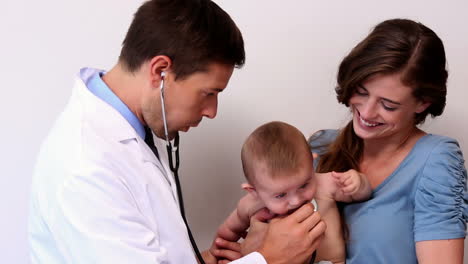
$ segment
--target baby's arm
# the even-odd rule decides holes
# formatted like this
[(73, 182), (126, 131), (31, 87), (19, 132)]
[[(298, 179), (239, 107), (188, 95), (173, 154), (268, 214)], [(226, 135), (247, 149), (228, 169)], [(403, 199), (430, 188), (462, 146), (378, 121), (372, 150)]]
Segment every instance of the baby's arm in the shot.
[(354, 170), (350, 170), (343, 173), (330, 172), (322, 174), (316, 173), (315, 178), (317, 181), (317, 190), (315, 198), (318, 204), (318, 208), (323, 220), (328, 226), (321, 244), (317, 251), (317, 261), (322, 260), (327, 260), (336, 263), (345, 263), (345, 244), (343, 236), (342, 220), (335, 201), (346, 202), (361, 201), (370, 198), (372, 191), (371, 187), (365, 175), (361, 174)]
[(317, 184), (317, 190), (315, 196), (318, 206), (318, 210), (327, 226), (323, 239), (317, 251), (316, 263), (321, 260), (330, 261), (333, 263), (345, 263), (345, 242), (344, 242), (341, 219), (334, 197), (337, 187), (331, 173), (320, 174), (316, 172), (315, 177)]
[(331, 172), (332, 177), (334, 178), (337, 185), (335, 196), (335, 200), (341, 202), (351, 202), (362, 201), (366, 200), (370, 198), (372, 193), (372, 189), (369, 182), (364, 174), (360, 173), (352, 169), (342, 173), (336, 172)]
[[(260, 221), (265, 221), (273, 216), (266, 209), (256, 214), (257, 211), (264, 207), (263, 203), (256, 198), (251, 194), (247, 194), (239, 200), (237, 207), (228, 217), (218, 229), (216, 236), (209, 251), (215, 258), (220, 258), (224, 257), (218, 254), (220, 250), (225, 249), (232, 251), (238, 251), (233, 246), (224, 248), (221, 244), (229, 245), (238, 244), (236, 243), (241, 237), (245, 237), (246, 231), (249, 227), (250, 223), (250, 218), (255, 214)], [(238, 253), (240, 254), (240, 248)]]
[(250, 224), (250, 217), (257, 211), (263, 207), (263, 204), (250, 194), (248, 194), (243, 197), (239, 201), (236, 209), (231, 213), (218, 230), (217, 235), (218, 236), (226, 240), (235, 242), (239, 239), (244, 236)]

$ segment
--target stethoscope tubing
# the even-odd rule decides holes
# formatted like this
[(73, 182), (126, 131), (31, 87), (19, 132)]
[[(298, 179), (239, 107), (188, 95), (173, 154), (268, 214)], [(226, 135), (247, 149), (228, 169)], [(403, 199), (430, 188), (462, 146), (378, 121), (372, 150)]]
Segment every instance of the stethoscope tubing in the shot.
[[(161, 107), (163, 120), (164, 130), (166, 142), (166, 147), (168, 155), (169, 162), (169, 166), (174, 175), (175, 180), (180, 211), (181, 215), (186, 226), (191, 244), (195, 253), (200, 264), (205, 264), (188, 224), (185, 213), (184, 205), (181, 186), (180, 181), (178, 174), (178, 170), (180, 165), (179, 152), (179, 134), (177, 133), (174, 139), (174, 148), (169, 139), (167, 124), (164, 95), (165, 85), (165, 72), (162, 72), (161, 75), (160, 94), (161, 102)], [(175, 164), (174, 166), (173, 156), (175, 153)]]

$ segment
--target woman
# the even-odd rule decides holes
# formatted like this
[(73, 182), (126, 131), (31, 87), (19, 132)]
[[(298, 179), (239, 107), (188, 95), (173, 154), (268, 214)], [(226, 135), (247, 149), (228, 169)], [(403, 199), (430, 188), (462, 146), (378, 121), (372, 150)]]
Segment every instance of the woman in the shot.
[(317, 172), (356, 170), (367, 177), (373, 189), (373, 197), (368, 201), (344, 206), (343, 211), (347, 234), (347, 264), (362, 263), (462, 263), (467, 216), (466, 171), (462, 154), (457, 141), (447, 137), (428, 134), (417, 127), (430, 115), (434, 117), (442, 114), (445, 105), (447, 76), (445, 54), (442, 42), (433, 31), (420, 23), (403, 19), (395, 19), (382, 22), (344, 58), (339, 68), (336, 91), (338, 101), (349, 107), (353, 118), (340, 132), (329, 130), (319, 131), (310, 138), (312, 150), (322, 150), (317, 165)]
[[(441, 115), (445, 106), (447, 76), (445, 54), (442, 42), (432, 30), (421, 24), (410, 20), (395, 19), (382, 22), (344, 58), (339, 68), (336, 92), (338, 101), (350, 108), (353, 118), (342, 130), (323, 130), (316, 133), (310, 138), (311, 149), (320, 156), (315, 160), (317, 173), (333, 171), (365, 174), (373, 189), (372, 198), (366, 202), (344, 205), (343, 210), (346, 232), (347, 264), (378, 263), (462, 263), (466, 225), (468, 214), (466, 182), (467, 175), (462, 154), (457, 141), (450, 138), (426, 133), (417, 127), (429, 114), (434, 117)], [(239, 246), (223, 240), (222, 247), (239, 252)]]

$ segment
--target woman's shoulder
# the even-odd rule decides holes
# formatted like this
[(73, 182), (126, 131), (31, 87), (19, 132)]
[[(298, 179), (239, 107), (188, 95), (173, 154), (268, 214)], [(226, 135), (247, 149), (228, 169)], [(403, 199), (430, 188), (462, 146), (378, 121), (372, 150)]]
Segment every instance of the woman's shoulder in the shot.
[(424, 137), (426, 138), (431, 142), (454, 142), (458, 144), (458, 141), (455, 139), (448, 136), (441, 135), (429, 133)]
[[(450, 137), (432, 134), (428, 134), (420, 140), (420, 145), (418, 153), (427, 153), (426, 160), (423, 172), (423, 178), (429, 178), (436, 182), (452, 180), (459, 181), (464, 178), (466, 178), (466, 170), (464, 164), (464, 157), (458, 142), (456, 139)], [(447, 177), (439, 177), (444, 174), (448, 174)]]
[(455, 158), (459, 159), (463, 159), (463, 155), (459, 144), (457, 140), (453, 138), (447, 136), (432, 134), (428, 134), (420, 139), (420, 151), (428, 152), (430, 156), (437, 155), (451, 154)]
[(466, 188), (467, 172), (464, 165), (464, 161), (462, 153), (458, 143), (455, 139), (444, 136), (429, 134), (420, 139), (420, 146), (424, 146), (428, 152), (427, 159), (421, 172), (421, 176), (416, 188), (415, 199), (415, 241), (442, 239), (451, 239), (464, 237), (468, 218), (468, 195)]
[(311, 151), (320, 155), (324, 154), (327, 150), (329, 145), (334, 142), (338, 135), (340, 131), (336, 129), (322, 129), (324, 130), (319, 130), (312, 134), (307, 140)]

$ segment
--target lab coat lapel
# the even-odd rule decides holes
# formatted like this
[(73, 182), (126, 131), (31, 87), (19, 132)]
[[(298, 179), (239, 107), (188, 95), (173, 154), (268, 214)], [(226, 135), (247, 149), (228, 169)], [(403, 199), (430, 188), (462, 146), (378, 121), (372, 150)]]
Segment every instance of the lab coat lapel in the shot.
[(159, 156), (159, 160), (151, 150), (144, 140), (139, 137), (137, 138), (138, 144), (142, 153), (144, 163), (145, 162), (150, 162), (160, 170), (166, 179), (167, 182), (173, 191), (173, 195), (176, 201), (177, 201), (177, 195), (175, 195), (173, 186), (175, 185), (171, 172), (166, 165), (165, 167), (163, 163), (167, 163), (165, 159), (166, 155), (164, 155), (164, 151), (165, 152), (157, 143), (155, 139), (155, 145), (158, 150)]
[(144, 141), (122, 115), (115, 109), (97, 97), (89, 91), (82, 79), (87, 78), (93, 74), (96, 70), (87, 68), (81, 70), (80, 75), (75, 85), (74, 93), (78, 93), (74, 96), (81, 98), (80, 102), (83, 104), (88, 114), (100, 115), (107, 120), (103, 120), (99, 118), (91, 120), (92, 124), (91, 125), (104, 132), (103, 134), (108, 135), (107, 139), (113, 141), (117, 144), (123, 144), (129, 140), (136, 140), (138, 144), (142, 157), (142, 162), (149, 162), (158, 168), (168, 184), (168, 188), (172, 190), (172, 196), (178, 206), (177, 192), (175, 183), (171, 172), (167, 165), (167, 155), (163, 149), (163, 145), (160, 144), (160, 139), (155, 136), (155, 144), (160, 154), (160, 161), (154, 154)]

